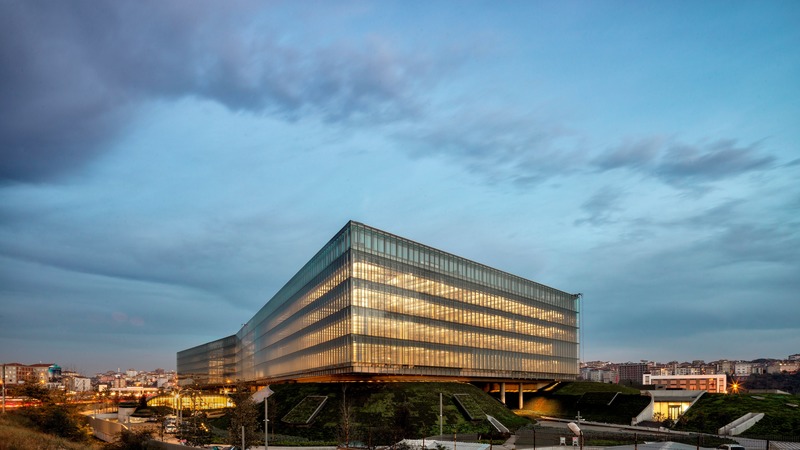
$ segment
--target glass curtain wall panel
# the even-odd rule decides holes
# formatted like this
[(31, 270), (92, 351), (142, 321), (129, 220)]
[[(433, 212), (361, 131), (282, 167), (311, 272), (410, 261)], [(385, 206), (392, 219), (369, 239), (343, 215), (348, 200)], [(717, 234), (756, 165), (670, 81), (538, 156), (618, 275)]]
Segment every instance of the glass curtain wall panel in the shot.
[(359, 373), (391, 373), (481, 379), (574, 379), (578, 372), (578, 336), (577, 307), (578, 297), (361, 224), (354, 224), (352, 257), (353, 263), (353, 308), (354, 366)]
[(439, 378), (524, 380), (529, 379), (575, 379), (578, 372), (578, 295), (571, 294), (351, 221), (338, 233), (226, 343), (221, 354), (217, 344), (209, 343), (179, 353), (179, 375), (214, 380), (225, 379), (234, 371), (236, 380), (300, 380), (311, 377), (376, 376), (409, 376)]

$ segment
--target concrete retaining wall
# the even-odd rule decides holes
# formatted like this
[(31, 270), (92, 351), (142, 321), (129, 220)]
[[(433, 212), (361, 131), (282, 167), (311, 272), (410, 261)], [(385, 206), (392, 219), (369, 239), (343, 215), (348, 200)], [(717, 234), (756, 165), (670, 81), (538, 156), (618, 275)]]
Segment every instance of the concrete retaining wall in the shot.
[(105, 420), (98, 418), (90, 417), (89, 422), (93, 430), (94, 436), (105, 442), (113, 442), (117, 437), (126, 427), (119, 423)]
[(652, 420), (654, 412), (654, 399), (652, 395), (648, 392), (647, 394), (650, 398), (650, 402), (636, 417), (632, 418), (631, 423), (634, 426), (643, 421), (648, 420)]
[(747, 430), (764, 417), (764, 413), (748, 413), (718, 430), (718, 434), (723, 435), (737, 435)]

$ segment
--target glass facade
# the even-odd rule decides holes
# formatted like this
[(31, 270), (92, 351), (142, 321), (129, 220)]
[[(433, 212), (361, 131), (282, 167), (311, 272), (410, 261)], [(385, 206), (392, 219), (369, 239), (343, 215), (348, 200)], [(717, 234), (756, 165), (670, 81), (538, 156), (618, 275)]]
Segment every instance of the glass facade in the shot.
[(200, 384), (224, 384), (236, 379), (236, 358), (237, 340), (235, 335), (224, 338), (191, 348), (178, 353), (178, 368), (181, 373), (180, 378), (189, 378)]
[(203, 383), (222, 383), (229, 379), (250, 381), (275, 380), (413, 377), (494, 380), (576, 379), (578, 371), (578, 297), (355, 222), (350, 222), (306, 264), (236, 335), (177, 353), (179, 376)]

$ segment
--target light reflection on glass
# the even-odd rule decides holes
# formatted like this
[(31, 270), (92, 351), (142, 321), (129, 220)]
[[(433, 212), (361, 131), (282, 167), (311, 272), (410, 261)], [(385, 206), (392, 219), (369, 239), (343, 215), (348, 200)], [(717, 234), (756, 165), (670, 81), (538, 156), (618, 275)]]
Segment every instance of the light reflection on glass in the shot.
[(352, 373), (523, 379), (544, 378), (574, 379), (577, 372), (578, 325), (577, 297), (351, 221), (235, 335), (178, 353), (178, 370), (182, 378), (195, 377), (214, 383), (224, 379), (284, 379)]

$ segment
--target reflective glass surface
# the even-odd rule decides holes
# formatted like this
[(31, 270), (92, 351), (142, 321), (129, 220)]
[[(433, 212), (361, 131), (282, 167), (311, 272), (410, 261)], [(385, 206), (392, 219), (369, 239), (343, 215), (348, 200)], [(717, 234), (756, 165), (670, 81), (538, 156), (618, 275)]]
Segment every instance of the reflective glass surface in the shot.
[[(236, 344), (213, 342), (178, 353), (178, 375), (215, 381), (230, 377), (239, 380), (277, 380), (344, 376), (350, 374), (385, 376), (391, 375), (477, 379), (574, 379), (578, 372), (578, 297), (355, 222), (350, 222), (301, 269), (233, 338)], [(235, 352), (234, 363), (227, 358)]]

